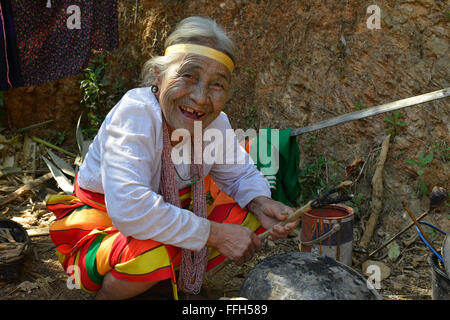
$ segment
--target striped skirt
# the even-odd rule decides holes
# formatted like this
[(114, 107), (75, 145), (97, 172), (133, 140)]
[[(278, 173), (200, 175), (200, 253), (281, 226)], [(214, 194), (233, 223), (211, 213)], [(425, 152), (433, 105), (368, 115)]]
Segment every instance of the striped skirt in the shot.
[[(115, 278), (128, 281), (158, 281), (169, 279), (176, 283), (175, 271), (181, 264), (181, 249), (152, 240), (140, 240), (122, 235), (117, 228), (113, 226), (105, 208), (103, 195), (96, 194), (80, 189), (76, 183), (74, 196), (64, 195), (51, 195), (47, 201), (47, 208), (55, 213), (56, 219), (50, 227), (50, 236), (56, 247), (58, 259), (69, 277), (68, 284), (93, 294), (101, 288), (102, 280), (106, 273), (111, 272)], [(260, 224), (253, 214), (231, 202), (215, 205), (208, 208), (208, 219), (220, 223), (229, 223), (246, 226), (258, 234), (264, 231)], [(207, 267), (207, 271), (215, 267), (226, 259), (214, 248), (209, 248), (209, 261)], [(179, 191), (182, 207), (188, 207), (191, 201), (191, 192), (189, 187)]]

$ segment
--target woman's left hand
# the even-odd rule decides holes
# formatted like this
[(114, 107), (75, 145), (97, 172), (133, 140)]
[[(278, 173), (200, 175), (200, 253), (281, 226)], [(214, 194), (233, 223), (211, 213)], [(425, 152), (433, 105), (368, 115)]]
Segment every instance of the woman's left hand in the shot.
[(280, 202), (274, 200), (263, 196), (255, 198), (249, 203), (247, 207), (257, 218), (263, 227), (267, 230), (273, 227), (269, 235), (269, 239), (273, 241), (282, 238), (286, 238), (289, 233), (293, 231), (294, 228), (298, 226), (299, 222), (298, 219), (283, 226), (275, 225), (284, 220), (288, 217), (288, 215), (294, 212), (293, 209)]

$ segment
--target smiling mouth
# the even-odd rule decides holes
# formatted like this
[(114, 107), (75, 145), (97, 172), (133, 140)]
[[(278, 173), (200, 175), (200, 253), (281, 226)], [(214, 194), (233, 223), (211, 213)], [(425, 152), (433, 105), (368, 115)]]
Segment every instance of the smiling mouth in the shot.
[(178, 107), (183, 115), (191, 119), (197, 120), (201, 120), (206, 114), (205, 112), (197, 111), (187, 106), (183, 105), (179, 105)]

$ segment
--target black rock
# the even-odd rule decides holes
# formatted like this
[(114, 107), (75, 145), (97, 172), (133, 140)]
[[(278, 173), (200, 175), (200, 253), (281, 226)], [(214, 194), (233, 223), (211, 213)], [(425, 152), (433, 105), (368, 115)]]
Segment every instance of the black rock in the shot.
[(382, 298), (375, 289), (369, 289), (365, 278), (353, 269), (328, 257), (304, 252), (296, 252), (284, 254), (274, 255), (263, 260), (251, 270), (241, 287), (240, 296), (252, 300), (381, 300)]

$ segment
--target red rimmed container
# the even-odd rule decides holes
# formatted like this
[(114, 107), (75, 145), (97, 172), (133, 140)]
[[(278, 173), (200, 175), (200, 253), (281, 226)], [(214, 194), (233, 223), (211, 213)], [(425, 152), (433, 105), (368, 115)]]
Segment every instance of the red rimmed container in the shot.
[(320, 208), (314, 209), (303, 215), (302, 220), (302, 224), (300, 236), (300, 251), (305, 252), (310, 252), (326, 256), (350, 266), (352, 265), (353, 231), (354, 212), (351, 207), (341, 204), (325, 205)]

